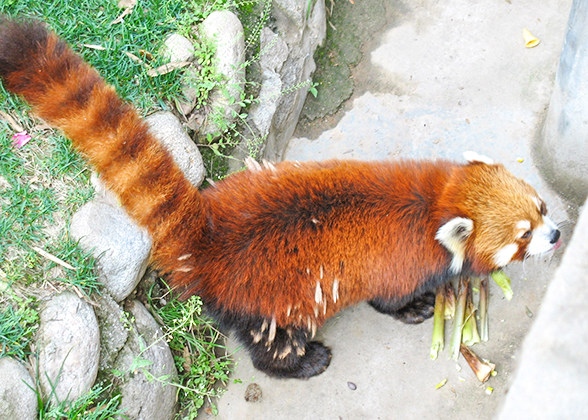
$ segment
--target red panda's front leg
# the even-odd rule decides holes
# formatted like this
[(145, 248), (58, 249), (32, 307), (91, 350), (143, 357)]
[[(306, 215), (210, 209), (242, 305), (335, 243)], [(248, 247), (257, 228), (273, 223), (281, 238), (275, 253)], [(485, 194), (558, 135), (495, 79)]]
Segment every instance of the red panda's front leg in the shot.
[(379, 312), (390, 315), (396, 319), (408, 324), (418, 324), (433, 316), (435, 303), (435, 293), (430, 291), (422, 294), (404, 304), (399, 302), (398, 299), (387, 300), (380, 298), (376, 298), (369, 301), (370, 305)]

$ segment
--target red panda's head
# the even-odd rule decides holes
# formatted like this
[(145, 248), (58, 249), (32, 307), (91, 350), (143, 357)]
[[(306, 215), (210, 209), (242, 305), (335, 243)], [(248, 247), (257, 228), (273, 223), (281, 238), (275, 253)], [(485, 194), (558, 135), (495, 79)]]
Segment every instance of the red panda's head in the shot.
[(531, 186), (514, 176), (501, 165), (495, 164), (488, 158), (469, 152), (464, 155), (470, 163), (458, 169), (444, 199), (458, 217), (454, 217), (439, 228), (436, 239), (453, 254), (452, 268), (457, 274), (467, 259), (474, 272), (481, 273), (492, 271), (502, 267), (515, 260), (523, 260), (525, 256), (541, 254), (558, 248), (561, 243), (559, 230), (554, 222), (548, 217), (545, 203)]

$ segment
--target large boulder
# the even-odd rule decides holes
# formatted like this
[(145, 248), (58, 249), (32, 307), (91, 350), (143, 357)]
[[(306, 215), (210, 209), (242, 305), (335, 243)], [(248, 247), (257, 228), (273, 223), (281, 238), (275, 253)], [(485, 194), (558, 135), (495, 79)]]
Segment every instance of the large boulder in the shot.
[(27, 369), (21, 364), (15, 360), (9, 357), (0, 358), (0, 420), (12, 420), (16, 419), (23, 420), (33, 420), (37, 419), (37, 396), (35, 392), (35, 385)]
[(87, 303), (71, 292), (63, 292), (55, 296), (45, 304), (40, 313), (40, 325), (37, 337), (39, 381), (43, 397), (56, 401), (74, 401), (88, 392), (92, 387), (98, 373), (100, 336), (97, 320), (91, 305)]

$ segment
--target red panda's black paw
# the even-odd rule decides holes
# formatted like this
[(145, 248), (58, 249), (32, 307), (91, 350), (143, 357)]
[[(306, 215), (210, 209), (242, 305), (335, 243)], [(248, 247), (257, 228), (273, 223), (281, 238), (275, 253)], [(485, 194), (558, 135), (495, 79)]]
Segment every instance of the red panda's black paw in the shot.
[(319, 342), (313, 341), (307, 344), (305, 354), (300, 361), (299, 367), (296, 373), (297, 376), (292, 376), (298, 378), (308, 378), (319, 375), (327, 369), (330, 363), (332, 356), (331, 350)]
[(408, 304), (391, 314), (393, 317), (407, 324), (418, 324), (430, 318), (434, 315), (435, 297), (435, 293), (431, 292), (426, 292), (425, 294), (410, 302)]
[(422, 322), (434, 315), (435, 297), (435, 293), (431, 292), (427, 292), (400, 307), (398, 302), (394, 300), (387, 300), (380, 298), (370, 300), (369, 303), (373, 308), (382, 313), (387, 314), (407, 324), (417, 324)]
[(283, 359), (269, 357), (265, 354), (253, 353), (252, 356), (254, 366), (258, 369), (273, 377), (282, 378), (293, 378), (304, 379), (319, 375), (326, 370), (330, 363), (332, 355), (330, 349), (318, 342), (314, 341), (306, 344), (302, 357), (295, 353), (291, 353)]

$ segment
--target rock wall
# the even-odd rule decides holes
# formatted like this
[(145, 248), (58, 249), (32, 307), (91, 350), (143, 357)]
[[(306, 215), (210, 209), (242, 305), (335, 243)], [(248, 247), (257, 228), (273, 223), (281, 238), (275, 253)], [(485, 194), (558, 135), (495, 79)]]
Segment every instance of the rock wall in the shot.
[[(258, 103), (251, 108), (248, 122), (256, 128), (257, 135), (265, 140), (261, 148), (261, 156), (270, 161), (280, 161), (296, 126), (309, 89), (312, 83), (311, 76), (316, 67), (313, 56), (316, 49), (324, 40), (326, 33), (325, 0), (313, 1), (310, 10), (308, 0), (273, 0), (272, 27), (263, 28), (260, 45), (260, 65), (262, 73), (261, 87)], [(244, 159), (249, 153), (247, 145), (241, 144), (234, 153), (235, 158)]]
[(555, 85), (542, 135), (535, 147), (536, 158), (546, 178), (558, 193), (580, 206), (588, 195), (588, 83), (588, 50), (586, 46), (588, 39), (588, 3), (581, 0), (574, 0), (572, 7), (556, 77)]

